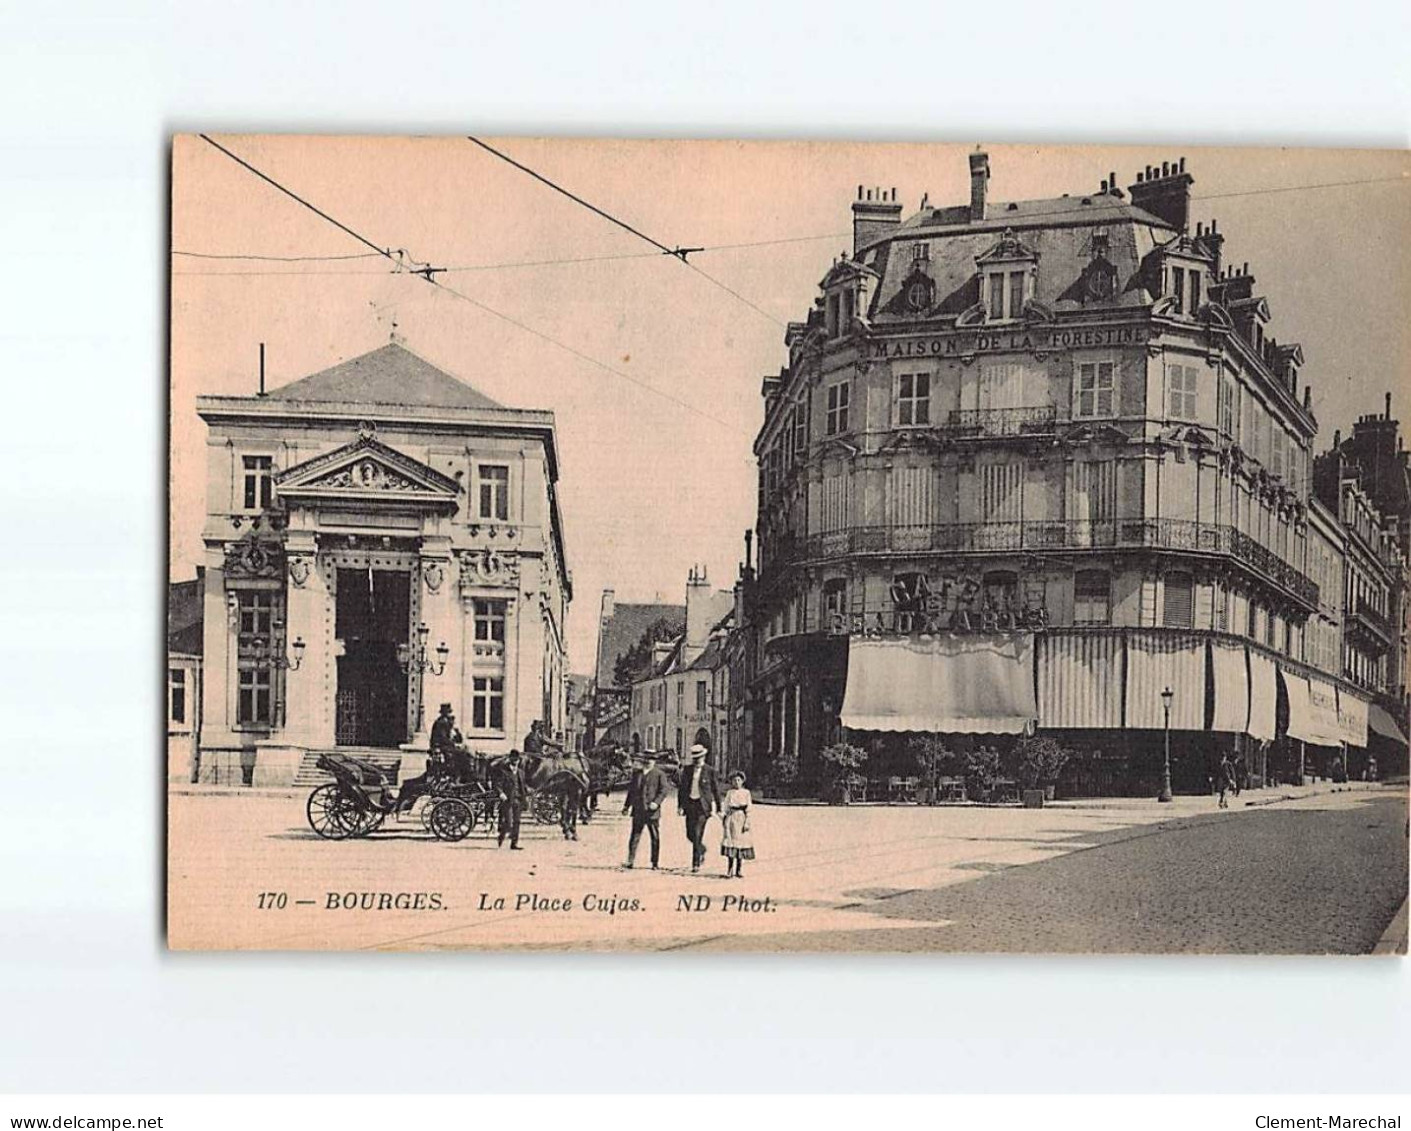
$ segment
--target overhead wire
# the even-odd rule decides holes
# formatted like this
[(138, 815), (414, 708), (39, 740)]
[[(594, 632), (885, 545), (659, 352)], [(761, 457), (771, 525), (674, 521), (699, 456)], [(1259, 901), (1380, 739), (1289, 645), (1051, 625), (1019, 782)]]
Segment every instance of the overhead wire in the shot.
[(689, 255), (704, 249), (679, 246), (671, 247), (645, 233), (476, 137), (472, 135), (466, 135), (469, 141), (549, 188), (656, 248), (662, 253), (677, 259), (701, 277), (778, 326), (786, 328), (786, 323), (719, 279), (689, 262)]
[[(413, 272), (432, 286), (466, 302), (478, 309), (558, 348), (592, 365), (728, 429), (742, 431), (735, 425), (639, 378), (625, 372), (534, 327), (437, 280), (431, 270)], [(315, 214), (400, 266), (402, 261), (389, 250), (379, 248), (371, 241), (205, 135), (201, 133), (202, 138), (241, 166)]]

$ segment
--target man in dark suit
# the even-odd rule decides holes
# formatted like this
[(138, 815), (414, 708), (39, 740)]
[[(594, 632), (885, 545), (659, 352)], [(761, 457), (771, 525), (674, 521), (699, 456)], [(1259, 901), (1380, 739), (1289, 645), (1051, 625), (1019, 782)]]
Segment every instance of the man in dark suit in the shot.
[(632, 824), (625, 869), (633, 868), (643, 829), (649, 833), (651, 866), (654, 871), (659, 867), (660, 841), (660, 819), (661, 805), (669, 791), (666, 775), (656, 766), (655, 753), (647, 752), (639, 757), (639, 762), (629, 785), (623, 813), (631, 813)]
[(705, 857), (704, 833), (708, 819), (719, 806), (718, 788), (713, 770), (705, 763), (706, 747), (697, 743), (691, 747), (689, 765), (682, 773), (677, 795), (678, 807), (685, 820), (687, 836), (692, 845), (692, 872), (698, 872)]
[(519, 850), (520, 820), (528, 790), (519, 750), (511, 750), (506, 761), (496, 770), (495, 781), (500, 800), (498, 818), (498, 844), (502, 847), (508, 836), (512, 850)]

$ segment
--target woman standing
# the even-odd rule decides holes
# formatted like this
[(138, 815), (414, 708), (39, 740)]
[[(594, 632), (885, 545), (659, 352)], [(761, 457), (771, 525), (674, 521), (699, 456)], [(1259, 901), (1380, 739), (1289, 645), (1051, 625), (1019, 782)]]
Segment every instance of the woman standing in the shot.
[(731, 786), (723, 799), (723, 833), (721, 851), (727, 860), (727, 877), (742, 877), (742, 860), (754, 858), (750, 821), (751, 795), (745, 787), (745, 775), (737, 770), (730, 776)]

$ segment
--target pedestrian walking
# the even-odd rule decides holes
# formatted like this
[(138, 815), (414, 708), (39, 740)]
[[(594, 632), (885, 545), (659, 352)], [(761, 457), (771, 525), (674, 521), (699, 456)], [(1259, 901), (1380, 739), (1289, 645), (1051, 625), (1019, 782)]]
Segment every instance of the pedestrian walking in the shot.
[(642, 833), (647, 830), (650, 840), (650, 857), (652, 870), (658, 869), (660, 852), (660, 823), (661, 805), (669, 791), (666, 775), (657, 767), (655, 753), (649, 752), (634, 759), (638, 764), (630, 782), (623, 810), (623, 814), (631, 813), (632, 823), (624, 868), (633, 869)]
[(1233, 765), (1227, 753), (1222, 757), (1215, 774), (1215, 783), (1219, 799), (1218, 804), (1219, 808), (1224, 809), (1228, 808), (1227, 794), (1234, 784), (1235, 774)]
[(520, 752), (512, 749), (505, 762), (500, 765), (495, 774), (495, 783), (500, 800), (498, 818), (498, 844), (501, 848), (508, 837), (512, 850), (520, 850), (519, 842), (521, 815), (527, 793), (527, 787)]
[(719, 805), (719, 794), (713, 770), (705, 762), (707, 750), (702, 744), (694, 744), (690, 751), (691, 764), (681, 777), (677, 795), (678, 807), (684, 818), (686, 835), (692, 846), (692, 872), (699, 872), (705, 856), (704, 832), (709, 819)]
[(743, 772), (735, 771), (731, 776), (731, 787), (726, 793), (722, 801), (723, 830), (721, 851), (727, 861), (727, 877), (742, 877), (742, 860), (754, 860), (754, 850), (751, 829), (751, 795), (746, 787), (746, 778)]

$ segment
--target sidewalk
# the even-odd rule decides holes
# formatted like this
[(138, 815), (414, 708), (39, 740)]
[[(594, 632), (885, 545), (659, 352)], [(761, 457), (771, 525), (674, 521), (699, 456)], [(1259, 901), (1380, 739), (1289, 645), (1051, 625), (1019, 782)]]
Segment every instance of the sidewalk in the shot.
[(1372, 951), (1373, 955), (1398, 956), (1406, 956), (1408, 952), (1408, 902), (1403, 900), (1401, 907)]

